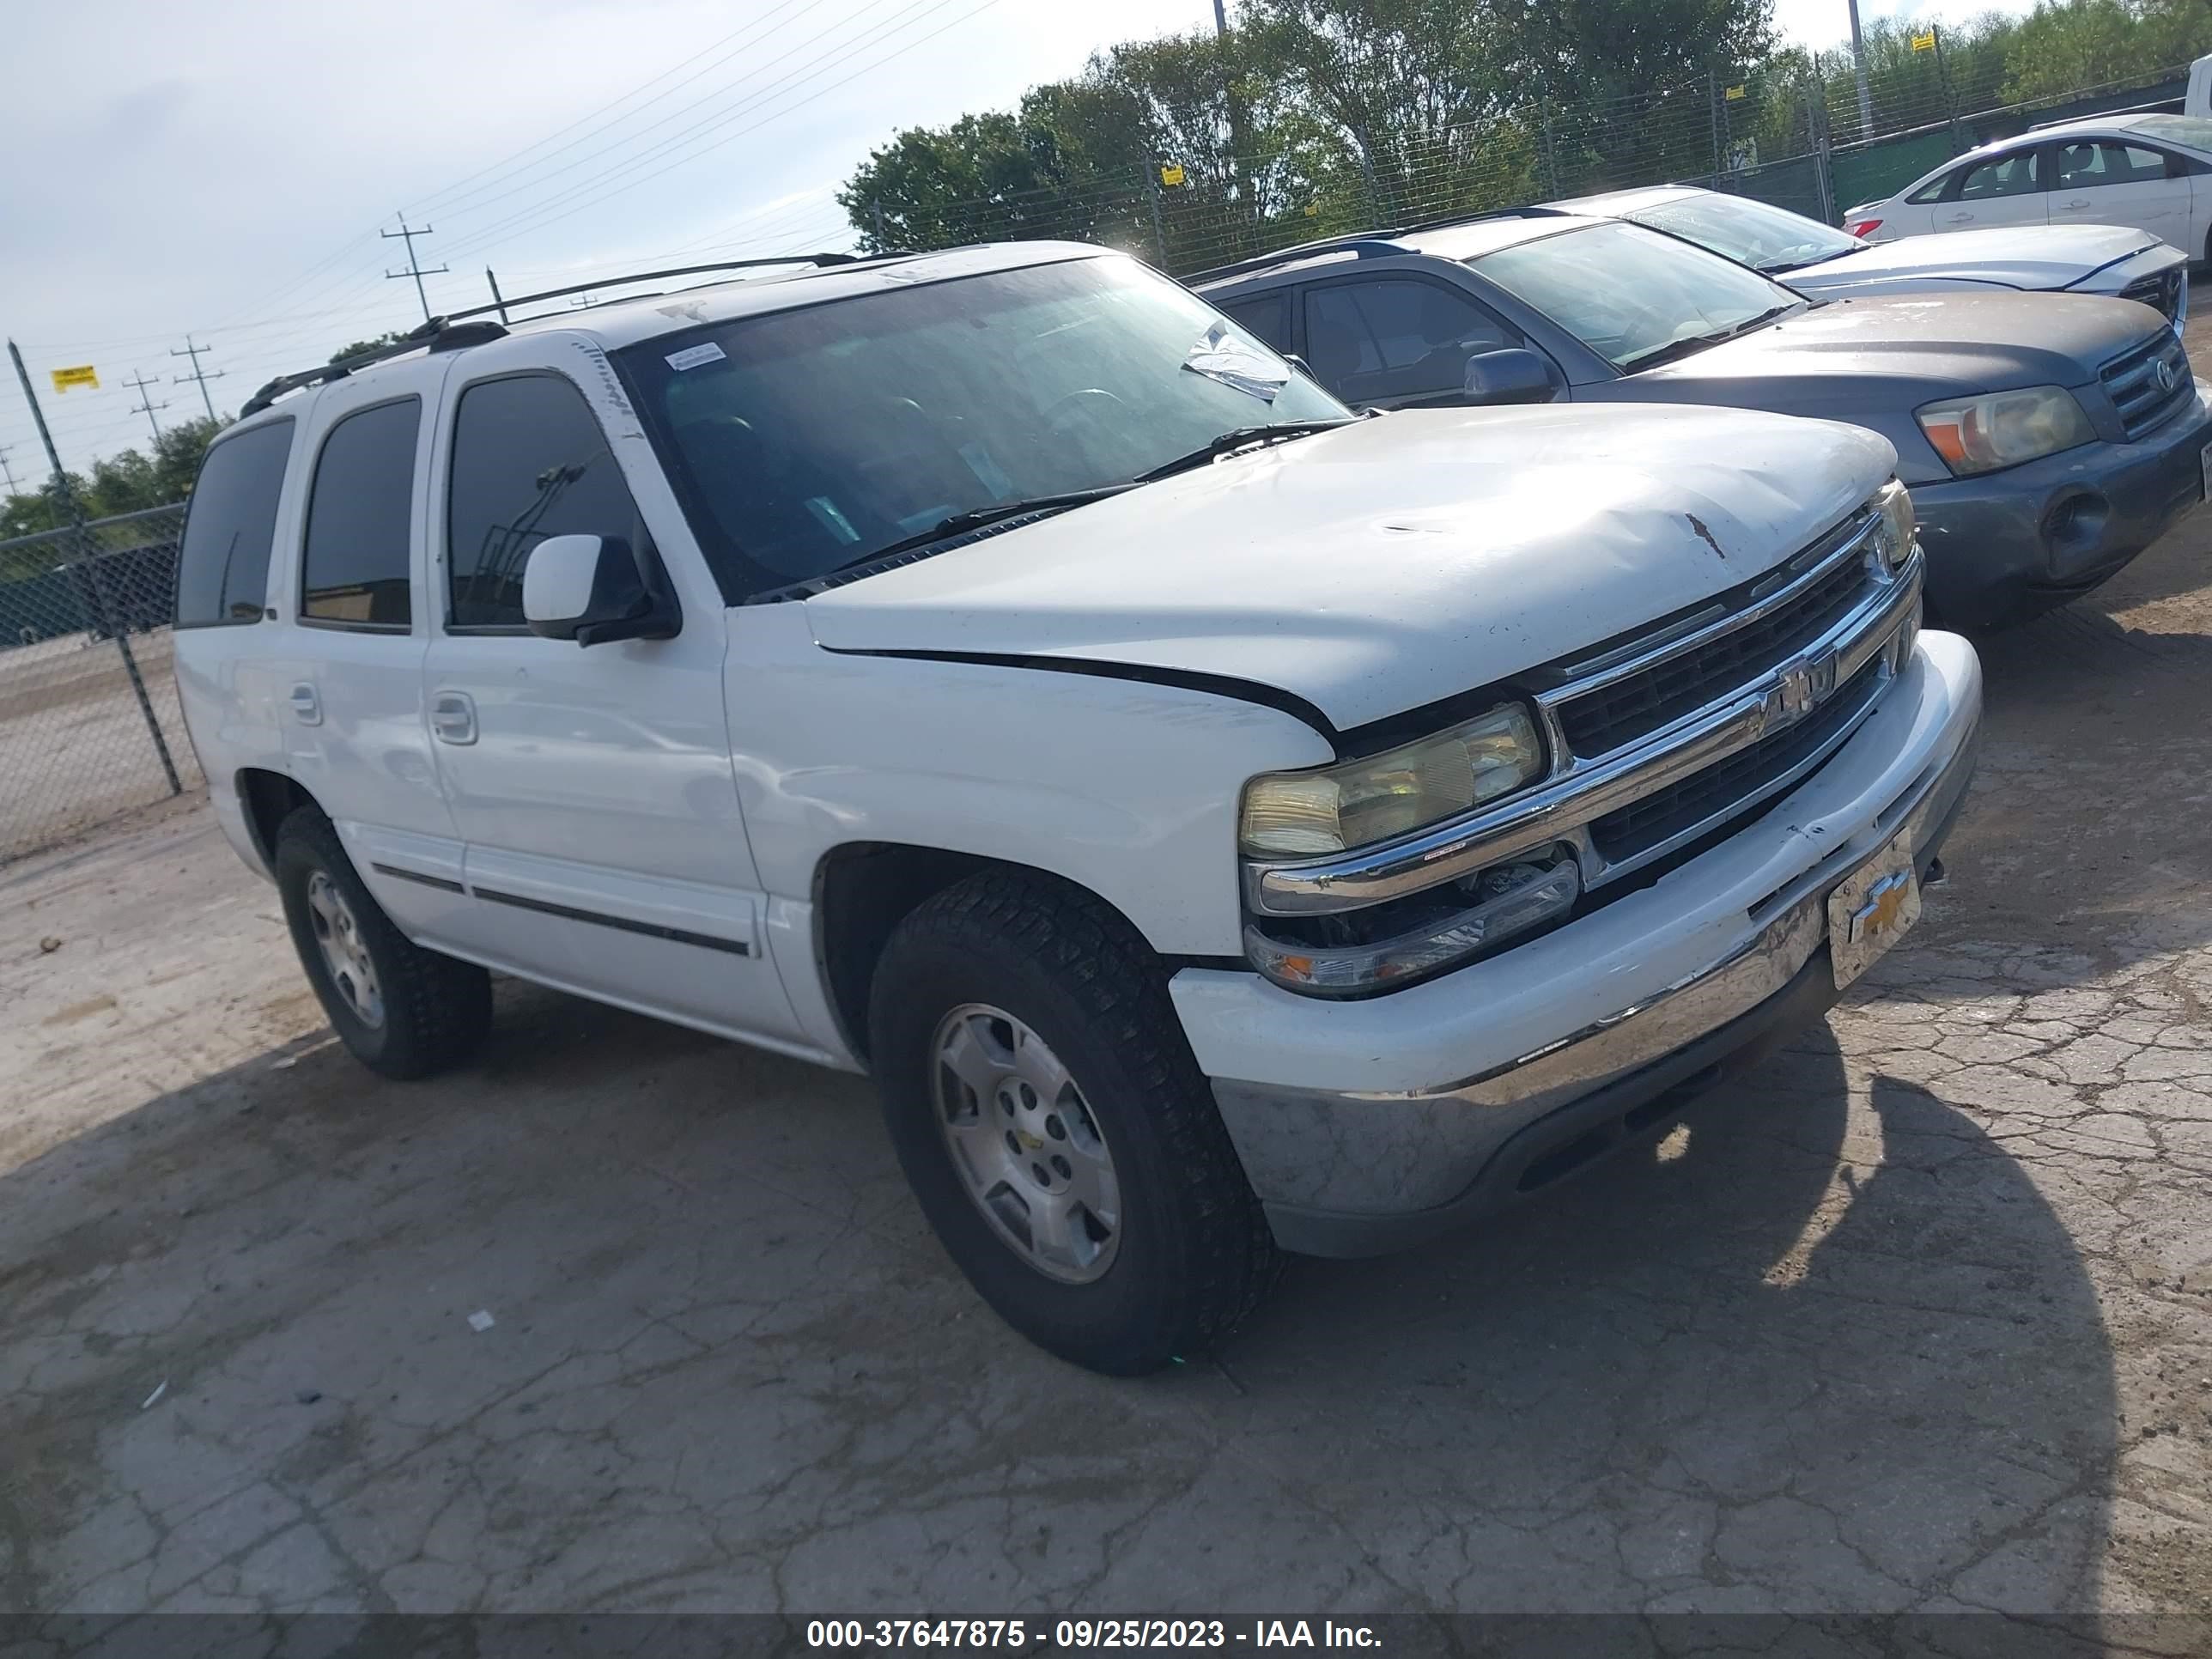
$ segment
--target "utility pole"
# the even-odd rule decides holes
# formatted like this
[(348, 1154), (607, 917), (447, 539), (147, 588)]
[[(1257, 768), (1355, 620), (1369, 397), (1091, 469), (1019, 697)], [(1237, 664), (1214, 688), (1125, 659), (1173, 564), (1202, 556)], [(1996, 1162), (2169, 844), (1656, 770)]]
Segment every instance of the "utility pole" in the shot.
[[(130, 626), (110, 613), (96, 568), (86, 570), (82, 586), (100, 624), (116, 646), (173, 796), (181, 794), (181, 781), (129, 640)], [(55, 495), (76, 532), (79, 562), (88, 564), (94, 553), (81, 510), (45, 419), (19, 349), (11, 337), (7, 343), (9, 352), (53, 472)]]
[(498, 311), (501, 324), (506, 325), (509, 320), (507, 309), (493, 270), (488, 264), (484, 272), (493, 297), (494, 305)]
[(137, 389), (142, 400), (141, 404), (133, 412), (146, 414), (152, 427), (154, 436), (157, 445), (161, 434), (155, 411), (168, 407), (167, 401), (157, 405), (151, 403), (148, 387), (160, 383), (157, 380), (149, 381), (140, 373), (134, 372), (137, 378), (121, 382)]
[(211, 349), (194, 345), (188, 333), (185, 349), (170, 350), (171, 356), (190, 357), (193, 366), (192, 374), (173, 377), (173, 384), (183, 384), (188, 380), (198, 383), (208, 417), (211, 422), (216, 418), (206, 383), (210, 380), (223, 377), (224, 370), (210, 374), (201, 368), (198, 359)]
[(1230, 128), (1230, 149), (1229, 182), (1243, 200), (1242, 204), (1249, 211), (1253, 206), (1244, 185), (1246, 122), (1243, 102), (1236, 89), (1233, 70), (1228, 56), (1229, 28), (1226, 15), (1226, 0), (1212, 0), (1217, 27), (1217, 39), (1222, 49), (1222, 71), (1226, 112)]
[(0, 479), (4, 479), (5, 487), (8, 495), (12, 496), (19, 493), (18, 487), (13, 477), (12, 471), (7, 459), (10, 447), (0, 446)]
[(426, 275), (444, 273), (449, 269), (445, 266), (426, 269), (418, 266), (413, 246), (415, 237), (433, 234), (433, 227), (427, 225), (419, 228), (409, 227), (403, 214), (399, 217), (400, 228), (397, 231), (380, 231), (380, 235), (386, 240), (402, 240), (406, 247), (407, 264), (404, 270), (386, 272), (387, 280), (411, 276), (416, 285), (426, 324), (432, 317), (422, 279)]
[(1857, 0), (1847, 0), (1855, 71), (1861, 138), (1871, 138), (1873, 125), (1869, 85), (1862, 34)]

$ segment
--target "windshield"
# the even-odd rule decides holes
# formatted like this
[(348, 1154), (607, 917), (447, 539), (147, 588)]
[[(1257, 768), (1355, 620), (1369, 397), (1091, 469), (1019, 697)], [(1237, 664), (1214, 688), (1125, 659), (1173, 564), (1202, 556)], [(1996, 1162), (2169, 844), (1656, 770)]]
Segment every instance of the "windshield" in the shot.
[(1639, 208), (1626, 217), (1685, 238), (1723, 256), (1763, 271), (1778, 272), (1856, 252), (1866, 246), (1860, 240), (1796, 213), (1753, 199), (1702, 192)]
[(1644, 359), (1680, 343), (1726, 333), (1802, 302), (1801, 296), (1753, 271), (1693, 246), (1632, 224), (1615, 222), (1578, 228), (1510, 246), (1472, 260), (1476, 269), (1578, 338), (1619, 369), (1632, 370)]
[(2212, 152), (2212, 119), (2201, 116), (2154, 114), (2139, 118), (2129, 125), (2132, 129), (2153, 138), (2160, 138), (2202, 151)]
[(1030, 499), (1125, 483), (1235, 428), (1350, 416), (1334, 398), (1201, 300), (1129, 258), (1103, 256), (908, 286), (660, 337), (618, 354), (693, 527), (729, 594), (738, 599), (857, 564), (952, 519)]

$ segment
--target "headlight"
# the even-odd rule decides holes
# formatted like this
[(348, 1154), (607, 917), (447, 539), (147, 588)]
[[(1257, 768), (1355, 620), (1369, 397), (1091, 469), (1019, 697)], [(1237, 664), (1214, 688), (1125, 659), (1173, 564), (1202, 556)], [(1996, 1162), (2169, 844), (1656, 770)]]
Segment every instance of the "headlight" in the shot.
[(1956, 477), (1971, 476), (2014, 465), (2093, 441), (2096, 435), (2089, 418), (2072, 393), (2059, 386), (2042, 386), (1929, 404), (1915, 411), (1928, 440)]
[(1246, 784), (1238, 838), (1245, 854), (1264, 857), (1319, 856), (1387, 840), (1457, 815), (1510, 793), (1542, 775), (1544, 750), (1528, 708), (1506, 702), (1443, 733), (1366, 757), (1306, 772), (1261, 775)]
[(1873, 533), (1873, 544), (1886, 569), (1893, 572), (1902, 567), (1911, 556), (1916, 525), (1915, 511), (1908, 489), (1893, 477), (1867, 503), (1881, 518)]

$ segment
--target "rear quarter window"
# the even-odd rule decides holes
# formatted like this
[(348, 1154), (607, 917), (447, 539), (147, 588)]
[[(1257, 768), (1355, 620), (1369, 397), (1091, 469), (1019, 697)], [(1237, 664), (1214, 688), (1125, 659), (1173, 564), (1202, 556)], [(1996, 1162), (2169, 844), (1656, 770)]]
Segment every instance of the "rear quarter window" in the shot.
[(277, 509), (294, 433), (295, 421), (285, 417), (220, 440), (208, 451), (191, 497), (179, 561), (175, 623), (179, 628), (246, 624), (261, 620), (265, 607), (267, 579)]

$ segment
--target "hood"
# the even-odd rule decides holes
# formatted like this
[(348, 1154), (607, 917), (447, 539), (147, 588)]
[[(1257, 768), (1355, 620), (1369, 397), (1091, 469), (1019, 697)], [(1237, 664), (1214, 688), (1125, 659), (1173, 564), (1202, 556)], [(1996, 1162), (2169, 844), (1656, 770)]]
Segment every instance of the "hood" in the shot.
[(1287, 692), (1318, 708), (1339, 729), (1355, 727), (1508, 678), (1651, 623), (1759, 574), (1811, 542), (1865, 500), (1892, 471), (1892, 447), (1875, 434), (1737, 410), (1562, 407), (1402, 411), (1237, 457), (833, 589), (804, 602), (817, 643), (831, 650), (1068, 659), (1242, 680)]
[(1940, 398), (2042, 385), (2078, 388), (2095, 381), (2098, 366), (2155, 334), (2160, 319), (2136, 303), (2108, 296), (1982, 291), (1842, 300), (1818, 304), (1778, 323), (1660, 368), (1577, 390), (1577, 396), (1613, 401), (1713, 404), (1851, 422), (1887, 436), (1899, 455), (1899, 477), (1909, 484), (1948, 481), (1951, 475), (1917, 428), (1912, 410)]
[[(2032, 291), (2062, 290), (2076, 285), (2107, 268), (2164, 246), (2155, 235), (2118, 226), (2040, 226), (1986, 228), (1872, 243), (1860, 250), (1778, 275), (1779, 281), (1814, 297), (1908, 292), (1930, 286), (1973, 285)], [(2166, 250), (2172, 258), (2156, 262), (2160, 266), (2182, 259), (2179, 251)]]

